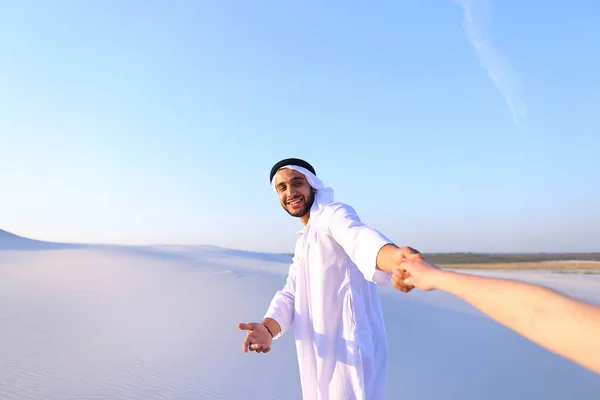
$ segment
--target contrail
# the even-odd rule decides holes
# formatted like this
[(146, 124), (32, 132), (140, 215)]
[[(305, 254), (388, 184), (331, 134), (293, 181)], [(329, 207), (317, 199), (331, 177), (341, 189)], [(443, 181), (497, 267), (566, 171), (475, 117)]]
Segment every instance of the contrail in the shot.
[(525, 114), (526, 109), (524, 104), (521, 100), (519, 92), (518, 79), (514, 70), (508, 62), (493, 46), (489, 38), (484, 34), (480, 20), (480, 15), (476, 13), (477, 6), (485, 7), (485, 2), (482, 3), (477, 0), (453, 0), (463, 9), (463, 24), (467, 37), (474, 48), (480, 64), (487, 72), (492, 81), (504, 98), (512, 114), (515, 123), (518, 125), (520, 120)]

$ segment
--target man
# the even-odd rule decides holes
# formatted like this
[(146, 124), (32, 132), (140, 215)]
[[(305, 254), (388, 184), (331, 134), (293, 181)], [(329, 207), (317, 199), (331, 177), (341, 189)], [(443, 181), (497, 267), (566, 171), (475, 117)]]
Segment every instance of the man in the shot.
[[(404, 261), (420, 258), (420, 254), (409, 247), (399, 248), (379, 232), (362, 223), (354, 209), (348, 205), (334, 201), (333, 190), (324, 186), (317, 177), (314, 168), (304, 160), (292, 158), (283, 160), (274, 165), (270, 173), (270, 181), (279, 198), (282, 207), (291, 215), (300, 219), (305, 227), (298, 233), (294, 256), (285, 285), (273, 298), (262, 323), (241, 323), (238, 328), (248, 331), (243, 344), (243, 351), (269, 352), (273, 340), (281, 336), (293, 323), (303, 396), (310, 400), (351, 399), (385, 400), (387, 372), (387, 346), (385, 329), (377, 285), (390, 281), (392, 271)], [(408, 293), (414, 286), (400, 284), (401, 290)]]

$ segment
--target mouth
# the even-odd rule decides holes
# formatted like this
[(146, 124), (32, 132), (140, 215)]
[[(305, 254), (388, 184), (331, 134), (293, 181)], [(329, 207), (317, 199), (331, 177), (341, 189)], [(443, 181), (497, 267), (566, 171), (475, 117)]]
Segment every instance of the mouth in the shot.
[(291, 207), (295, 208), (299, 206), (300, 206), (303, 201), (304, 200), (300, 197), (294, 199), (293, 200), (288, 202), (287, 205)]

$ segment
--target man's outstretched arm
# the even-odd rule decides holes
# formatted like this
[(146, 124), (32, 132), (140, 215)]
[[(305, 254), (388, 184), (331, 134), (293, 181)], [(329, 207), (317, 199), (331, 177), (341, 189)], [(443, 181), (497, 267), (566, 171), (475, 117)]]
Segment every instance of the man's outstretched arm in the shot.
[(395, 268), (399, 268), (403, 262), (410, 261), (422, 258), (420, 252), (410, 247), (399, 247), (393, 244), (387, 244), (381, 248), (377, 256), (377, 269), (392, 274)]
[(397, 287), (399, 281), (408, 279), (413, 286), (425, 290), (440, 289), (463, 299), (493, 319), (541, 346), (549, 350), (600, 374), (600, 307), (576, 300), (544, 287), (519, 281), (485, 277), (442, 270), (438, 267), (423, 260), (403, 263), (401, 267), (411, 274), (410, 278), (401, 277), (400, 271), (394, 272), (392, 283)]
[[(364, 224), (350, 205), (338, 204), (328, 209), (325, 215), (330, 232), (337, 243), (341, 245), (344, 250), (361, 271), (367, 279), (382, 283), (379, 271), (391, 274), (394, 268), (399, 266), (404, 261), (421, 257), (419, 252), (409, 247), (398, 247), (378, 231)], [(413, 287), (407, 284), (403, 292), (409, 292)], [(384, 278), (386, 284), (389, 280), (389, 276)]]
[(287, 330), (293, 322), (294, 318), (295, 289), (296, 283), (296, 269), (293, 262), (289, 269), (287, 280), (283, 288), (274, 295), (262, 322), (241, 323), (237, 325), (239, 329), (247, 331), (247, 334), (242, 345), (243, 352), (251, 351), (255, 351), (259, 353), (266, 353), (270, 351), (272, 340), (277, 338)]

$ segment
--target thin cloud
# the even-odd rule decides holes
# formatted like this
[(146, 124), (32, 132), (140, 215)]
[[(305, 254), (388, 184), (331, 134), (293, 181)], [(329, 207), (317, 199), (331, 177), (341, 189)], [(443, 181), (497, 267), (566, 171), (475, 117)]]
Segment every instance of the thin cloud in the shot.
[(526, 109), (525, 105), (521, 99), (517, 76), (514, 70), (507, 60), (494, 48), (488, 36), (484, 31), (485, 25), (481, 22), (485, 16), (477, 6), (484, 6), (481, 1), (475, 0), (453, 0), (463, 9), (463, 26), (468, 39), (474, 48), (480, 64), (487, 72), (492, 81), (504, 98), (512, 114), (515, 123), (519, 124), (520, 119), (524, 117)]

